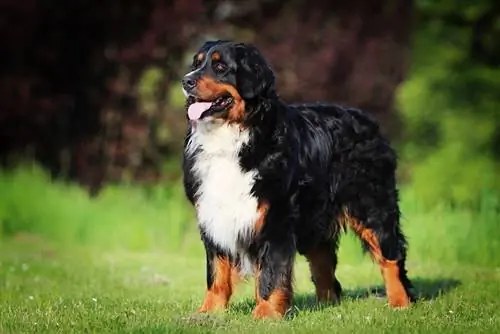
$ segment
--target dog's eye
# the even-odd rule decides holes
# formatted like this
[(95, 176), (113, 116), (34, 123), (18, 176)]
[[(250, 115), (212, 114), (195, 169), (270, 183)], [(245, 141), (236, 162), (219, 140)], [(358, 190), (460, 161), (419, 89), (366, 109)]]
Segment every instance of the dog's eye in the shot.
[(227, 68), (226, 65), (220, 62), (214, 65), (214, 70), (219, 73), (224, 72), (226, 69)]
[(192, 63), (191, 67), (193, 70), (199, 67), (200, 66), (200, 62), (198, 60), (194, 60)]

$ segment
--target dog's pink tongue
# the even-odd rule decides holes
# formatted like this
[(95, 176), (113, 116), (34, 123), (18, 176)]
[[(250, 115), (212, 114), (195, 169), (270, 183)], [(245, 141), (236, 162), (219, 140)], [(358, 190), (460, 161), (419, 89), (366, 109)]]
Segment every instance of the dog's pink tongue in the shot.
[(191, 104), (188, 109), (188, 116), (190, 120), (197, 120), (201, 117), (202, 113), (210, 108), (212, 104), (211, 102), (196, 102), (192, 104)]

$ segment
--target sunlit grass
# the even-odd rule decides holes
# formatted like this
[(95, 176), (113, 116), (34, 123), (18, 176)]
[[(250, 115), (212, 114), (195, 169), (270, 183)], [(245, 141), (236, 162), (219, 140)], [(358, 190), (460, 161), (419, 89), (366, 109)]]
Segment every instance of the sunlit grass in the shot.
[(264, 333), (270, 330), (274, 333), (338, 332), (342, 333), (361, 332), (479, 332), (492, 333), (499, 329), (498, 302), (500, 271), (473, 266), (455, 265), (438, 265), (415, 261), (408, 266), (417, 289), (418, 303), (408, 310), (397, 311), (386, 308), (386, 300), (371, 293), (373, 287), (380, 288), (382, 281), (377, 268), (367, 260), (354, 264), (340, 263), (337, 274), (344, 287), (345, 297), (340, 305), (320, 308), (314, 302), (313, 287), (310, 281), (306, 263), (300, 258), (296, 265), (295, 304), (286, 320), (275, 323), (254, 321), (251, 317), (253, 306), (253, 280), (239, 285), (226, 312), (210, 316), (196, 316), (195, 312), (203, 297), (205, 275), (203, 257), (190, 254), (115, 251), (103, 252), (88, 248), (56, 246), (34, 237), (26, 235), (4, 243), (0, 250), (0, 333), (37, 332), (90, 332), (109, 333), (113, 332), (176, 333), (195, 332), (200, 333)]
[(499, 326), (497, 295), (500, 291), (498, 284), (500, 277), (499, 212), (495, 201), (484, 203), (478, 210), (453, 208), (437, 205), (431, 208), (421, 206), (411, 189), (402, 191), (403, 226), (410, 244), (408, 267), (410, 277), (414, 282), (421, 301), (409, 310), (399, 312), (387, 309), (383, 300), (370, 293), (373, 286), (380, 290), (382, 282), (378, 268), (361, 252), (359, 245), (351, 233), (343, 237), (339, 257), (338, 277), (346, 290), (346, 297), (339, 307), (319, 308), (315, 306), (307, 265), (299, 257), (295, 271), (297, 292), (294, 307), (286, 321), (274, 323), (252, 321), (250, 314), (254, 305), (252, 281), (239, 287), (229, 310), (216, 316), (206, 317), (192, 316), (199, 305), (205, 288), (204, 256), (193, 213), (184, 196), (180, 181), (147, 189), (135, 187), (107, 187), (97, 198), (90, 198), (76, 185), (54, 182), (41, 170), (29, 166), (0, 174), (0, 332), (213, 332), (247, 333), (272, 331), (279, 333), (320, 331), (325, 332), (394, 332), (494, 332)]

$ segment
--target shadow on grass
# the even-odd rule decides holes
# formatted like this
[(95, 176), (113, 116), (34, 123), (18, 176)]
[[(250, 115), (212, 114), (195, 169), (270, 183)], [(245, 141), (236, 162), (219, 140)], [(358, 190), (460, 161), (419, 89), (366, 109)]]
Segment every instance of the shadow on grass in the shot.
[[(434, 279), (414, 278), (412, 281), (414, 287), (413, 292), (418, 302), (421, 301), (433, 300), (445, 294), (459, 286), (461, 282), (455, 279), (449, 279), (445, 278), (439, 279)], [(361, 300), (369, 298), (379, 298), (384, 299), (386, 298), (384, 286), (378, 285), (367, 288), (343, 289), (342, 300)], [(295, 309), (290, 316), (293, 317), (297, 310), (308, 311), (312, 311), (319, 310), (325, 307), (329, 307), (329, 305), (318, 305), (315, 295), (304, 293), (297, 293), (294, 297), (294, 303)], [(255, 305), (253, 300), (249, 299), (231, 306), (231, 311), (237, 313), (251, 313)]]
[(223, 332), (226, 328), (227, 323), (221, 315), (222, 314), (201, 314), (193, 312), (189, 314), (184, 315), (171, 319), (169, 323), (155, 324), (136, 328), (132, 330), (132, 333), (201, 333), (206, 334), (217, 333), (221, 331)]
[(168, 324), (164, 325), (155, 325), (138, 328), (133, 329), (130, 333), (159, 333), (157, 334), (164, 333), (195, 333), (200, 334), (198, 333), (207, 334), (216, 333), (216, 330), (215, 330), (201, 326), (189, 326), (188, 324), (184, 325), (172, 324)]
[[(141, 328), (137, 328), (132, 332), (137, 333), (215, 333), (227, 331), (227, 320), (219, 315), (203, 314), (194, 313), (186, 316), (182, 316), (168, 324), (157, 325)], [(418, 302), (435, 299), (449, 292), (459, 286), (461, 282), (454, 279), (435, 279), (413, 278), (412, 282), (414, 286), (413, 290)], [(314, 294), (302, 293), (297, 293), (294, 298), (294, 306), (286, 316), (288, 320), (295, 318), (300, 313), (305, 311), (314, 312), (332, 306), (327, 304), (317, 304)], [(379, 285), (366, 288), (344, 289), (342, 300), (363, 300), (369, 298), (386, 298), (384, 286)], [(229, 314), (235, 314), (250, 317), (256, 302), (252, 299), (247, 299), (232, 305), (228, 310)]]
[(461, 285), (461, 281), (454, 279), (449, 279), (445, 278), (439, 279), (434, 279), (416, 278), (411, 280), (414, 286), (414, 293), (417, 300), (432, 300), (437, 298), (445, 294)]
[[(436, 279), (414, 278), (412, 280), (413, 288), (412, 292), (418, 301), (432, 300), (454, 289), (462, 283), (455, 279), (444, 278)], [(353, 289), (347, 290), (343, 292), (343, 298), (351, 299), (352, 300), (363, 299), (371, 297), (380, 298), (386, 298), (385, 288), (382, 284), (364, 289), (364, 288)]]
[[(193, 313), (188, 315), (181, 316), (170, 323), (135, 329), (133, 333), (163, 333), (167, 332), (176, 333), (215, 333), (227, 331), (227, 321), (225, 317), (220, 315), (202, 314)], [(457, 280), (444, 278), (438, 279), (413, 278), (412, 282), (414, 286), (413, 290), (418, 302), (435, 299), (449, 292), (459, 286), (461, 282)], [(295, 318), (302, 312), (315, 312), (332, 306), (327, 304), (317, 304), (314, 294), (302, 293), (297, 293), (294, 297), (294, 306), (286, 316), (288, 320)], [(384, 286), (379, 285), (366, 288), (344, 289), (342, 300), (363, 300), (369, 298), (377, 298), (386, 299)], [(229, 314), (242, 315), (250, 318), (256, 302), (252, 299), (247, 299), (231, 305), (228, 310)]]

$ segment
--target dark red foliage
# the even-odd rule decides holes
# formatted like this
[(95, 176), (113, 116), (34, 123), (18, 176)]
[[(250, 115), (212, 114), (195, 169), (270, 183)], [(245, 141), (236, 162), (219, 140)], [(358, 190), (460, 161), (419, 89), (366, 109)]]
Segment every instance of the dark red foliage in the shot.
[[(193, 0), (71, 0), (3, 0), (0, 4), (0, 49), (3, 59), (0, 63), (0, 154), (4, 165), (13, 152), (21, 152), (40, 161), (56, 175), (78, 180), (95, 193), (104, 182), (123, 180), (125, 170), (135, 179), (154, 180), (160, 178), (159, 163), (173, 148), (155, 141), (154, 130), (165, 121), (171, 128), (178, 129), (183, 120), (183, 114), (173, 112), (167, 103), (167, 87), (178, 79), (184, 68), (183, 58), (201, 43), (205, 35), (249, 41), (255, 43), (269, 59), (277, 73), (281, 96), (289, 101), (332, 100), (364, 108), (378, 115), (387, 131), (391, 129), (394, 90), (403, 78), (406, 68), (413, 5), (411, 1), (310, 1), (244, 0), (239, 1)], [(160, 67), (163, 72), (156, 103), (156, 110), (152, 115), (141, 112), (137, 99), (137, 82), (145, 68), (152, 65)]]

